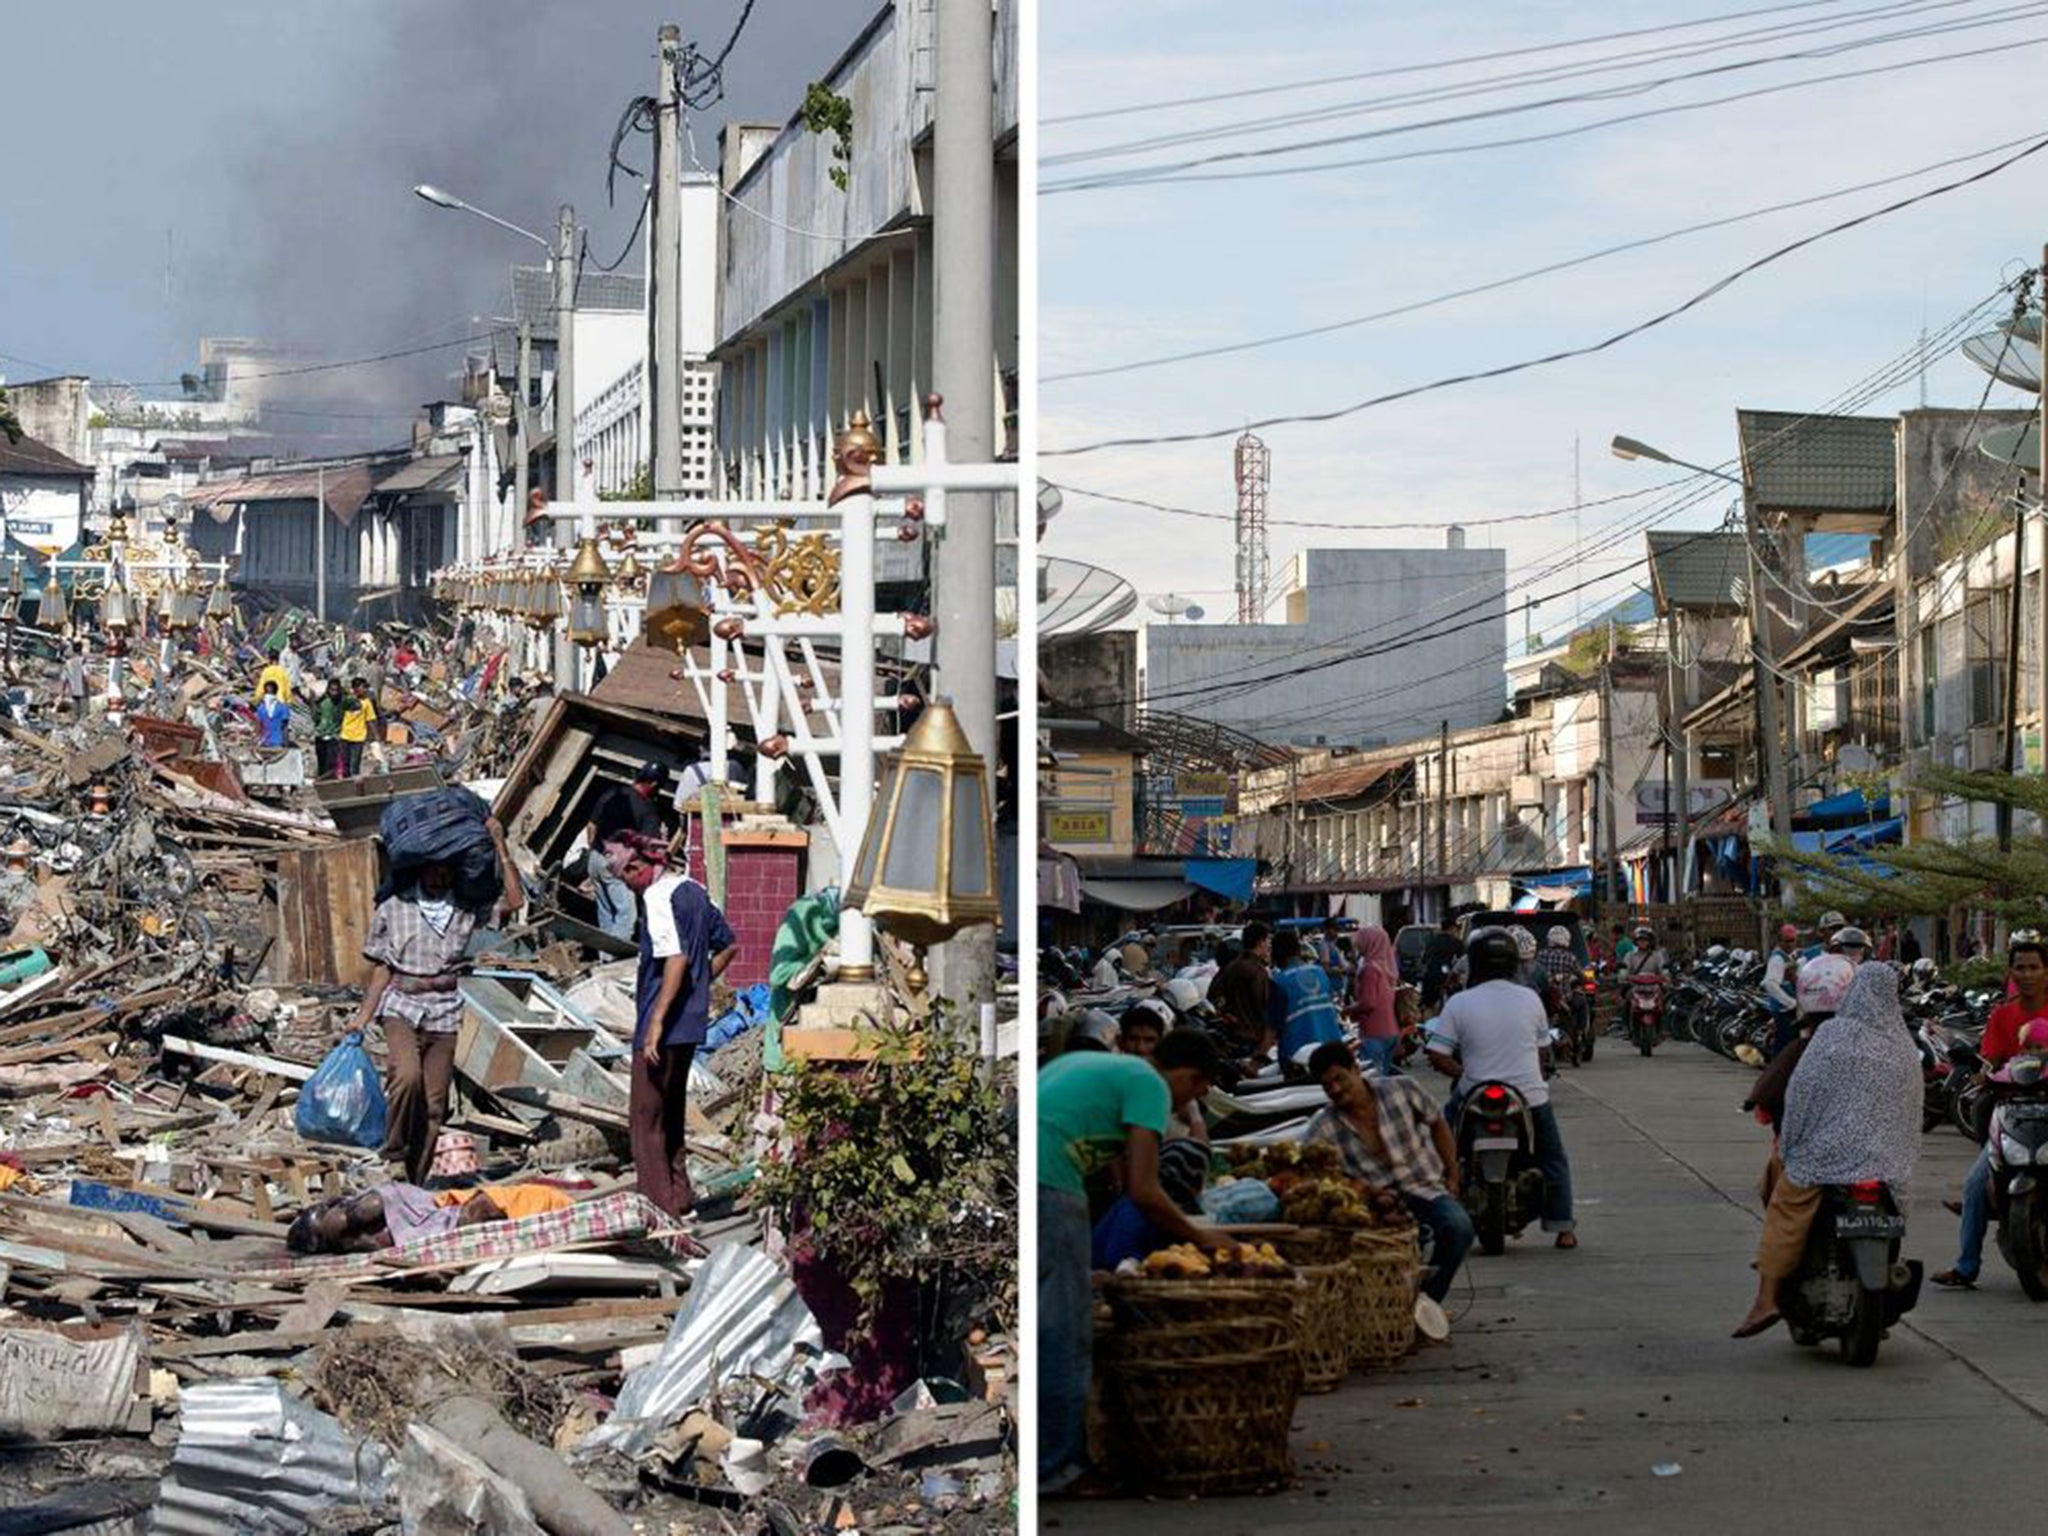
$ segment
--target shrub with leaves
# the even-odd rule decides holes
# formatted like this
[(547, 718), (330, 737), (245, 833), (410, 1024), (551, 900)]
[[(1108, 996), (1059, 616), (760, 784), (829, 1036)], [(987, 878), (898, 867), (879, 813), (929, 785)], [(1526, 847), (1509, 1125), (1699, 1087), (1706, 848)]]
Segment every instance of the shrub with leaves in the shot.
[(842, 192), (849, 189), (853, 125), (853, 108), (850, 99), (834, 91), (823, 82), (813, 82), (807, 88), (799, 113), (800, 119), (811, 133), (832, 136), (831, 153), (833, 163), (827, 173), (833, 185)]
[(942, 1016), (920, 1029), (881, 1029), (862, 1035), (875, 1057), (856, 1064), (811, 1063), (777, 1080), (785, 1143), (762, 1167), (757, 1192), (794, 1242), (837, 1268), (861, 1300), (863, 1329), (871, 1326), (885, 1286), (896, 1280), (948, 1283), (963, 1279), (985, 1294), (990, 1306), (1006, 1310), (1015, 1291), (1016, 1145), (1002, 1095), (986, 1077), (975, 1043)]

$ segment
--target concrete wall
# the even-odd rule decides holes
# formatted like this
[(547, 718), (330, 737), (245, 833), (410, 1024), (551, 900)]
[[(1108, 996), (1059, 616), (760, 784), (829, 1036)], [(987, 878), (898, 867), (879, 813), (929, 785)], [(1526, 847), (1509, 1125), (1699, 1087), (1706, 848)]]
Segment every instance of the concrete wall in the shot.
[[(1142, 669), (1146, 698), (1157, 707), (1226, 724), (1270, 742), (1370, 746), (1422, 737), (1448, 718), (1453, 731), (1495, 720), (1505, 705), (1505, 551), (1348, 549), (1310, 551), (1304, 624), (1147, 625), (1143, 632)], [(1437, 628), (1446, 632), (1418, 643), (1400, 643)], [(1319, 662), (1331, 663), (1284, 679), (1276, 676)], [(1396, 646), (1361, 658), (1350, 653)]]
[(92, 463), (92, 446), (88, 425), (90, 417), (89, 380), (79, 376), (67, 376), (3, 385), (9, 402), (27, 435), (80, 463)]
[(1042, 641), (1039, 648), (1039, 676), (1041, 689), (1054, 711), (1072, 711), (1104, 719), (1124, 729), (1131, 729), (1136, 712), (1138, 635), (1136, 631), (1114, 630), (1091, 634), (1055, 637)]
[[(1905, 580), (1910, 583), (1927, 579), (1944, 558), (1944, 546), (1984, 521), (1995, 518), (2010, 526), (2010, 511), (1998, 512), (2001, 480), (2009, 491), (2019, 480), (2009, 476), (2003, 463), (1983, 453), (1978, 445), (1989, 432), (2035, 420), (2035, 412), (1922, 409), (1903, 412), (1897, 440), (1899, 497), (1896, 542), (1903, 540), (1906, 549)], [(2038, 466), (2023, 463), (2020, 468), (2030, 472)]]
[[(1061, 754), (1061, 762), (1051, 775), (1041, 807), (1041, 828), (1055, 846), (1069, 853), (1128, 858), (1135, 850), (1134, 799), (1134, 760), (1128, 752), (1095, 752), (1079, 750)], [(1054, 819), (1059, 813), (1092, 814), (1108, 812), (1107, 840), (1077, 841), (1051, 836), (1059, 830)]]

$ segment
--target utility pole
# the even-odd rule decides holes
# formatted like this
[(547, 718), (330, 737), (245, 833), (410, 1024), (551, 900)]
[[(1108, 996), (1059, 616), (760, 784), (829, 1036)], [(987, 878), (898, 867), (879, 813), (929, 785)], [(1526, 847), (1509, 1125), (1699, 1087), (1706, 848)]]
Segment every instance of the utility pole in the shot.
[[(576, 246), (577, 227), (572, 206), (565, 204), (559, 207), (554, 277), (555, 318), (557, 332), (554, 395), (554, 501), (565, 506), (576, 499), (578, 492), (575, 458), (574, 330), (578, 258)], [(554, 680), (557, 694), (573, 691), (578, 685), (577, 653), (558, 627), (551, 633), (554, 655)], [(552, 519), (552, 544), (559, 550), (574, 547), (577, 531), (571, 518), (559, 514)]]
[[(530, 492), (530, 440), (529, 407), (532, 354), (531, 323), (522, 322), (518, 325), (516, 400), (513, 418), (514, 426), (515, 473), (514, 486), (515, 505), (508, 543), (511, 548), (523, 547)], [(483, 548), (476, 552), (478, 557), (490, 553), (491, 540), (485, 539)]]
[(1755, 540), (1757, 528), (1753, 490), (1746, 483), (1743, 491), (1745, 542), (1748, 564), (1749, 611), (1757, 706), (1757, 731), (1764, 763), (1772, 836), (1782, 844), (1790, 844), (1790, 798), (1779, 719), (1779, 703), (1767, 609), (1762, 590)]
[(680, 500), (683, 476), (681, 430), (683, 400), (681, 354), (681, 261), (678, 69), (681, 47), (680, 28), (670, 23), (659, 30), (651, 221), (649, 228), (652, 286), (649, 305), (651, 327), (648, 386), (651, 459), (650, 474), (654, 500)]
[(1449, 845), (1448, 830), (1449, 762), (1448, 719), (1440, 723), (1440, 737), (1437, 780), (1437, 855), (1438, 875), (1446, 887), (1446, 913), (1449, 909)]
[(1600, 769), (1597, 781), (1600, 787), (1600, 795), (1596, 807), (1596, 816), (1604, 819), (1604, 847), (1606, 866), (1600, 873), (1600, 883), (1611, 895), (1617, 887), (1619, 870), (1617, 822), (1615, 804), (1615, 766), (1614, 762), (1612, 666), (1614, 642), (1614, 630), (1611, 619), (1608, 625), (1607, 650), (1600, 675)]
[[(1672, 816), (1676, 816), (1676, 861), (1672, 896), (1674, 901), (1684, 901), (1690, 875), (1689, 739), (1684, 721), (1687, 707), (1684, 684), (1685, 670), (1680, 662), (1678, 614), (1674, 605), (1666, 613), (1667, 685), (1670, 701), (1669, 740), (1674, 771), (1667, 779), (1667, 828)], [(1675, 813), (1669, 802), (1674, 790), (1676, 799)]]
[[(2041, 414), (2037, 429), (2040, 445), (2039, 475), (2036, 495), (2042, 499), (2042, 536), (2036, 635), (2037, 659), (2040, 669), (2037, 691), (2037, 729), (2042, 746), (2044, 768), (2048, 766), (2048, 332), (2044, 332), (2041, 347), (2040, 405)], [(2040, 279), (2036, 289), (2042, 315), (2048, 318), (2048, 245), (2044, 245)]]
[(327, 538), (326, 534), (327, 512), (324, 495), (324, 465), (316, 469), (316, 495), (314, 508), (316, 584), (315, 613), (316, 620), (323, 624), (327, 621)]
[[(995, 170), (992, 8), (986, 0), (936, 0), (936, 80), (933, 169), (934, 380), (947, 406), (948, 459), (955, 463), (988, 462), (994, 457)], [(995, 591), (995, 497), (986, 493), (948, 495), (947, 524), (938, 541), (933, 595), (937, 692), (950, 696), (967, 741), (990, 763), (992, 789), (997, 761)], [(995, 930), (977, 926), (936, 949), (933, 973), (937, 993), (963, 1006), (994, 1000)]]
[[(2017, 738), (2023, 599), (2024, 595), (2023, 568), (2028, 507), (2024, 494), (2016, 496), (2013, 524), (2013, 567), (2007, 638), (2008, 650), (2004, 681), (2000, 770), (2008, 774), (2014, 771)], [(2012, 845), (2013, 809), (2008, 802), (1996, 806), (1996, 829), (2000, 852), (2009, 853)]]

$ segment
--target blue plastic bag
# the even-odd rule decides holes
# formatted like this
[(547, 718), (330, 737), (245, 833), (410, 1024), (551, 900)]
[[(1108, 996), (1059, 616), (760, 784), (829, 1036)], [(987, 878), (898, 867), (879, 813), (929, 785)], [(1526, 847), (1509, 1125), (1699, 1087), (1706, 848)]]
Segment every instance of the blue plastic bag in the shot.
[(344, 1143), (367, 1148), (382, 1147), (387, 1131), (387, 1104), (378, 1075), (360, 1032), (351, 1031), (330, 1052), (301, 1089), (294, 1120), (299, 1134), (308, 1140)]
[(1204, 1214), (1219, 1224), (1228, 1225), (1275, 1222), (1281, 1218), (1281, 1203), (1266, 1183), (1256, 1179), (1241, 1178), (1210, 1188), (1202, 1193), (1199, 1203)]

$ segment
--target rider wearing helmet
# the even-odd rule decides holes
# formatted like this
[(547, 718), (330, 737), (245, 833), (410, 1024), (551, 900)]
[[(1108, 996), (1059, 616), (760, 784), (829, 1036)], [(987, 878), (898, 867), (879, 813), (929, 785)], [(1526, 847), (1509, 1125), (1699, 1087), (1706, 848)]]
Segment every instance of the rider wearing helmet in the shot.
[(1654, 929), (1645, 923), (1633, 928), (1632, 935), (1635, 948), (1622, 961), (1622, 975), (1630, 978), (1641, 975), (1664, 976), (1668, 963), (1667, 954), (1658, 942)]
[(1557, 1234), (1557, 1247), (1576, 1248), (1571, 1196), (1570, 1169), (1542, 1070), (1540, 1053), (1549, 1040), (1548, 1021), (1539, 1002), (1515, 978), (1520, 965), (1519, 950), (1510, 934), (1497, 927), (1475, 931), (1467, 947), (1469, 983), (1448, 1000), (1430, 1027), (1428, 1056), (1437, 1069), (1459, 1080), (1447, 1113), (1453, 1125), (1464, 1096), (1481, 1082), (1500, 1081), (1518, 1089), (1530, 1107), (1535, 1129), (1535, 1154), (1545, 1182), (1542, 1228)]
[(1796, 982), (1796, 994), (1802, 1026), (1809, 1030), (1835, 1012), (1853, 979), (1856, 967), (1867, 957), (1870, 947), (1868, 937), (1859, 929), (1841, 925), (1830, 935), (1826, 952), (1800, 964)]
[(1549, 979), (1558, 1002), (1568, 997), (1581, 968), (1573, 949), (1570, 929), (1562, 925), (1554, 925), (1547, 931), (1544, 948), (1538, 954), (1538, 961)]

